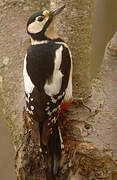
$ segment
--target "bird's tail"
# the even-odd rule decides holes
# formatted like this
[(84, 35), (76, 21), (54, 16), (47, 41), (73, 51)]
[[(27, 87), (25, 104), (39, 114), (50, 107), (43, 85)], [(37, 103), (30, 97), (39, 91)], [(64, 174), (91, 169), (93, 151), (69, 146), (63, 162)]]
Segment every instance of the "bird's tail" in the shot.
[(48, 168), (47, 171), (47, 180), (55, 180), (55, 176), (56, 176), (58, 170), (61, 157), (61, 140), (60, 133), (58, 127), (58, 122), (54, 125), (53, 130), (53, 131), (49, 138), (47, 146), (46, 145), (43, 149), (45, 153), (44, 154), (46, 155), (44, 155), (46, 159)]

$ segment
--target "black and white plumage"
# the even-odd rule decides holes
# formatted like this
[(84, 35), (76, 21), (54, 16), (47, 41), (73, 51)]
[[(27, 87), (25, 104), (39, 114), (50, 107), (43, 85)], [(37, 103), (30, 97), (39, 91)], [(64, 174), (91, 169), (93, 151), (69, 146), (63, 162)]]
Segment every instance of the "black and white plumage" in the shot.
[(58, 38), (53, 29), (53, 20), (56, 14), (58, 14), (65, 7), (61, 7), (53, 11), (46, 11), (48, 10), (38, 12), (33, 14), (29, 19), (27, 26), (27, 31), (31, 38), (31, 44), (27, 51), (24, 61), (24, 72), (23, 70), (24, 77), (24, 81), (26, 100), (26, 110), (28, 113), (33, 124), (36, 120), (39, 124), (38, 128), (40, 136), (39, 139), (41, 148), (43, 153), (47, 160), (49, 172), (53, 178), (57, 172), (59, 161), (61, 157), (62, 141), (60, 130), (58, 126), (58, 114), (61, 110), (62, 104), (66, 103), (71, 102), (72, 96), (72, 64), (71, 55), (68, 47), (62, 39)]

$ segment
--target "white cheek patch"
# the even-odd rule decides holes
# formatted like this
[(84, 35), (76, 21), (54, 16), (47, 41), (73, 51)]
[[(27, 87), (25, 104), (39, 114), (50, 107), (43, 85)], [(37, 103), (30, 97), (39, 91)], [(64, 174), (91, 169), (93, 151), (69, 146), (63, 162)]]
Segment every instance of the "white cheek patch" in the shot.
[(28, 26), (28, 31), (31, 33), (37, 33), (41, 31), (42, 31), (43, 28), (48, 19), (49, 18), (45, 18), (42, 22), (40, 22), (36, 20)]

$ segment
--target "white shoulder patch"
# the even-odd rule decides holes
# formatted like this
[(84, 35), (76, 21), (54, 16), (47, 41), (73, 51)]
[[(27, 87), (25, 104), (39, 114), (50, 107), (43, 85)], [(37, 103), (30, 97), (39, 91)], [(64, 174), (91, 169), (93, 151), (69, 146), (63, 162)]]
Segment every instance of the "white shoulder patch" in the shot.
[(25, 92), (28, 94), (32, 93), (34, 86), (34, 85), (31, 80), (27, 72), (26, 65), (26, 60), (27, 54), (24, 59), (24, 67), (23, 71), (24, 81)]
[(52, 96), (58, 94), (61, 88), (62, 83), (62, 79), (63, 75), (60, 70), (60, 66), (62, 61), (62, 56), (63, 46), (60, 46), (60, 48), (56, 50), (55, 58), (54, 63), (54, 69), (53, 73), (52, 82), (50, 83), (49, 84), (47, 80), (44, 87), (44, 89), (46, 94), (50, 96)]

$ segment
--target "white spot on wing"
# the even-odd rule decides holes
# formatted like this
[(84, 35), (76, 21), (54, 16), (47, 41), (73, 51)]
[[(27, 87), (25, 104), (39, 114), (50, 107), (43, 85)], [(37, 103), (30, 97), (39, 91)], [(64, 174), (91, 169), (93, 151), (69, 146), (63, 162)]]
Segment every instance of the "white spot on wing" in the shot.
[(51, 108), (49, 107), (50, 106), (46, 107), (45, 111), (47, 111)]
[(63, 46), (60, 46), (60, 48), (56, 50), (55, 60), (54, 63), (54, 67), (53, 78), (51, 83), (47, 83), (49, 82), (47, 81), (44, 87), (45, 93), (50, 96), (52, 96), (58, 94), (61, 88), (63, 74), (61, 73), (60, 68), (61, 63), (62, 59), (62, 54)]
[(34, 110), (34, 106), (29, 107), (32, 109), (30, 110)]
[(51, 123), (49, 121), (48, 125), (49, 127)]
[(58, 102), (56, 101), (58, 100), (52, 97), (51, 98), (52, 102), (54, 103)]
[(58, 106), (57, 108), (54, 108), (52, 112), (53, 113), (57, 111), (58, 110)]
[(34, 85), (31, 80), (27, 72), (26, 65), (26, 59), (27, 55), (26, 54), (24, 61), (24, 71), (23, 69), (24, 83), (25, 91), (28, 95), (28, 99), (30, 97), (30, 93), (32, 93), (34, 86)]
[(56, 123), (56, 118), (55, 116), (52, 120), (51, 118), (51, 123), (54, 124)]
[(59, 95), (57, 99), (59, 100), (64, 96), (65, 92), (64, 92), (60, 95)]
[(28, 113), (33, 115), (33, 112), (27, 108), (26, 110)]
[(54, 116), (54, 125), (56, 122), (56, 118)]
[(48, 111), (47, 113), (50, 117), (52, 114), (52, 112)]

